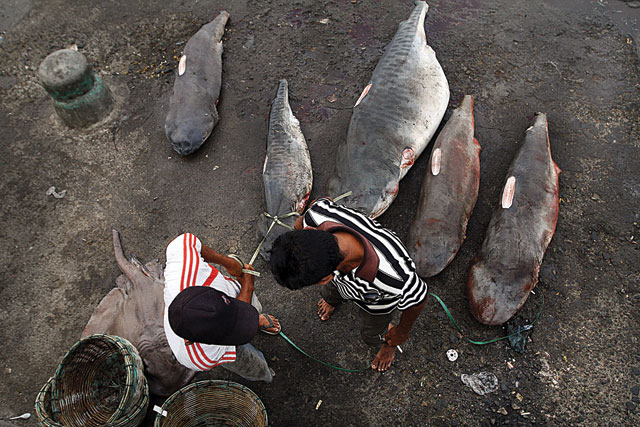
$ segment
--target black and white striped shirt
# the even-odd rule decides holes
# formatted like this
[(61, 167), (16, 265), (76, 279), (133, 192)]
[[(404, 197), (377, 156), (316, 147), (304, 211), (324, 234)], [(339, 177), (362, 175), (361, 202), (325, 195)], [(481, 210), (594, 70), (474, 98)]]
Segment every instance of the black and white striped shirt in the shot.
[(346, 274), (334, 270), (333, 282), (343, 298), (355, 302), (370, 314), (389, 314), (395, 309), (404, 310), (421, 303), (427, 297), (427, 285), (417, 274), (415, 265), (402, 242), (393, 232), (382, 227), (379, 223), (352, 209), (336, 204), (328, 199), (320, 199), (309, 207), (303, 218), (304, 226), (319, 227), (324, 223), (339, 223), (367, 239), (377, 256), (377, 268), (370, 280), (364, 280), (357, 272), (365, 268), (364, 263)]

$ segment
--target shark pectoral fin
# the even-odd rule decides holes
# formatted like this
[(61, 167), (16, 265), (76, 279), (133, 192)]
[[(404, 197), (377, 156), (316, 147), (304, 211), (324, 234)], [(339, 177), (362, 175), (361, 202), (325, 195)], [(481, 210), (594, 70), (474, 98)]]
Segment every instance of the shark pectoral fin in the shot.
[(96, 308), (84, 329), (81, 338), (98, 333), (111, 333), (114, 324), (121, 316), (125, 302), (127, 298), (125, 291), (120, 288), (113, 288), (101, 301)]

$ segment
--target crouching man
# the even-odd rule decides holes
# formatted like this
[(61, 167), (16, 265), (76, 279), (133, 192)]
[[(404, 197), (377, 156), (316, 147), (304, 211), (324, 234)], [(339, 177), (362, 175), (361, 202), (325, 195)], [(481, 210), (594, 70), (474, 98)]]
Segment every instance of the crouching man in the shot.
[[(310, 206), (305, 214), (296, 221), (294, 230), (280, 235), (273, 244), (270, 261), (271, 269), (277, 282), (291, 290), (319, 283), (321, 296), (318, 313), (321, 320), (328, 320), (335, 308), (345, 300), (353, 301), (360, 307), (361, 335), (366, 344), (381, 347), (370, 365), (373, 370), (386, 371), (394, 360), (397, 347), (407, 340), (414, 323), (424, 307), (428, 287), (416, 272), (415, 265), (398, 237), (375, 221), (356, 211), (337, 204), (326, 198), (317, 201)], [(391, 323), (393, 313), (396, 308), (402, 313), (398, 326)]]
[[(242, 268), (252, 270), (249, 264), (242, 265), (237, 259), (222, 255), (201, 243), (200, 239), (187, 232), (173, 240), (167, 247), (166, 254), (164, 301), (164, 328), (168, 343), (178, 362), (190, 369), (197, 371), (206, 371), (218, 365), (249, 380), (271, 382), (273, 374), (262, 353), (249, 343), (259, 330), (272, 335), (280, 333), (280, 324), (276, 318), (267, 314), (261, 314), (262, 308), (254, 292), (254, 276), (243, 272)], [(234, 278), (225, 277), (209, 262), (223, 266)]]

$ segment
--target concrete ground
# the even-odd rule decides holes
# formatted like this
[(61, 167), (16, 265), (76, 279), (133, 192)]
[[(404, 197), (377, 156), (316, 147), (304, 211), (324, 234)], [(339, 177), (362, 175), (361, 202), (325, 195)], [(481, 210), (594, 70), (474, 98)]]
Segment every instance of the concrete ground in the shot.
[[(408, 16), (412, 1), (333, 0), (199, 1), (150, 0), (89, 2), (74, 0), (4, 0), (0, 5), (0, 246), (0, 425), (36, 425), (36, 418), (7, 422), (9, 417), (31, 411), (38, 391), (54, 372), (62, 356), (75, 343), (98, 302), (112, 287), (119, 272), (112, 254), (111, 228), (121, 231), (125, 251), (143, 259), (162, 258), (168, 241), (188, 230), (219, 251), (249, 258), (258, 243), (255, 223), (263, 208), (261, 170), (264, 159), (268, 112), (279, 78), (289, 79), (292, 106), (308, 141), (315, 175), (313, 197), (324, 196), (338, 142), (345, 138), (353, 106), (399, 22)], [(277, 374), (272, 384), (250, 383), (219, 368), (195, 378), (226, 378), (247, 385), (263, 399), (272, 425), (604, 425), (639, 424), (640, 350), (638, 340), (640, 293), (640, 173), (640, 128), (638, 34), (640, 2), (570, 0), (431, 0), (426, 25), (427, 36), (450, 82), (451, 99), (445, 120), (466, 93), (475, 95), (476, 136), (482, 146), (480, 195), (461, 251), (444, 272), (428, 280), (430, 290), (442, 298), (470, 338), (481, 340), (505, 335), (502, 327), (483, 327), (470, 316), (465, 295), (465, 280), (471, 260), (478, 251), (508, 167), (535, 111), (548, 113), (552, 157), (561, 168), (559, 224), (543, 261), (537, 292), (518, 314), (529, 321), (543, 309), (524, 354), (516, 353), (503, 341), (481, 347), (461, 339), (433, 298), (429, 300), (404, 349), (388, 373), (346, 373), (324, 367), (301, 355), (281, 338), (259, 336), (256, 341)], [(219, 107), (221, 121), (198, 153), (184, 159), (171, 150), (163, 130), (173, 78), (184, 41), (224, 8), (231, 14), (224, 40), (223, 87)], [(285, 333), (297, 344), (320, 359), (349, 368), (367, 367), (374, 353), (358, 340), (356, 307), (343, 306), (327, 324), (320, 324), (315, 314), (317, 288), (293, 293), (276, 285), (261, 258), (254, 265), (263, 274), (256, 287), (266, 310), (280, 317)], [(75, 44), (114, 91), (118, 103), (111, 117), (87, 130), (71, 130), (58, 123), (50, 100), (38, 82), (37, 67), (50, 52)], [(424, 153), (401, 183), (399, 197), (379, 220), (404, 238), (415, 209), (428, 157)], [(459, 376), (484, 371), (497, 375), (499, 390), (480, 397), (462, 383)], [(45, 193), (52, 185), (67, 194), (59, 200)], [(449, 362), (444, 353), (451, 348), (460, 352), (457, 361)]]

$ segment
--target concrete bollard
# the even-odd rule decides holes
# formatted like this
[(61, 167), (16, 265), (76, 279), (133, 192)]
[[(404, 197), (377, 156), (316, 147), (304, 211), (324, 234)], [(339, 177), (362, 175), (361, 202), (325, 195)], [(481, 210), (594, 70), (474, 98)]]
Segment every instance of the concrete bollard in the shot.
[(84, 55), (73, 49), (62, 49), (48, 55), (40, 65), (39, 72), (41, 83), (53, 100), (56, 112), (62, 121), (68, 126), (74, 128), (86, 127), (97, 122), (106, 117), (113, 105), (113, 100), (110, 90), (100, 77), (94, 74)]

